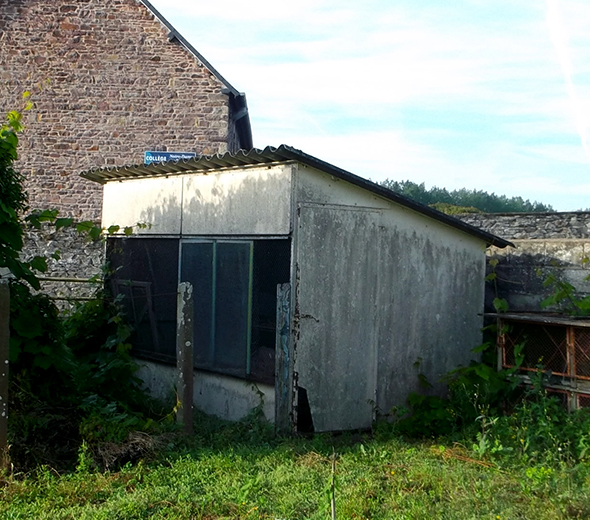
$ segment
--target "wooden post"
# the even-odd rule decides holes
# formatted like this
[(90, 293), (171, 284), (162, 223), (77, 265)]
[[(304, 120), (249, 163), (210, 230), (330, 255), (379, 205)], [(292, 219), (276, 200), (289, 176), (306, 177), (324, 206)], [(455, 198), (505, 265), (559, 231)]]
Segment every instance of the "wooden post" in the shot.
[(186, 281), (179, 284), (177, 303), (177, 345), (176, 349), (178, 374), (177, 379), (177, 422), (184, 425), (184, 432), (188, 435), (192, 433), (193, 423), (193, 379), (194, 375), (193, 358), (194, 332), (194, 314), (193, 291), (192, 285)]
[[(566, 353), (567, 375), (571, 385), (575, 385), (577, 388), (577, 364), (576, 353), (575, 334), (575, 330), (573, 326), (569, 325), (566, 328)], [(569, 413), (570, 412), (577, 409), (578, 401), (577, 396), (575, 392), (567, 392), (568, 400), (567, 404)]]
[(9, 369), (9, 342), (10, 336), (9, 327), (10, 305), (10, 292), (8, 283), (4, 280), (0, 280), (0, 469), (7, 469), (8, 461), (8, 441), (7, 436), (8, 414)]
[(504, 366), (505, 354), (505, 341), (506, 339), (504, 329), (504, 322), (501, 318), (497, 318), (497, 342), (496, 346), (497, 356), (497, 370), (498, 372), (502, 370)]
[(294, 426), (292, 419), (293, 388), (291, 344), (290, 340), (291, 336), (290, 332), (291, 322), (290, 310), (291, 290), (291, 285), (287, 283), (277, 285), (276, 345), (275, 350), (275, 357), (276, 361), (275, 372), (275, 428), (278, 433), (292, 433)]

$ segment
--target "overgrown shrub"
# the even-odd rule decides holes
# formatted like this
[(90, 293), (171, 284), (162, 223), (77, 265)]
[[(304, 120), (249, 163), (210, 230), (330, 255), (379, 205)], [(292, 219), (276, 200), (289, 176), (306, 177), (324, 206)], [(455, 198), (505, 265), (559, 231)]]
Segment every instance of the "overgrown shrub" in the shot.
[[(413, 393), (409, 396), (407, 408), (399, 407), (392, 410), (396, 432), (414, 438), (432, 438), (443, 435), (463, 435), (469, 428), (473, 430), (479, 417), (497, 416), (503, 414), (506, 409), (510, 407), (520, 392), (518, 379), (513, 377), (520, 364), (520, 350), (517, 346), (515, 350), (517, 360), (515, 368), (498, 370), (489, 363), (482, 361), (472, 361), (469, 366), (461, 367), (452, 371), (443, 378), (443, 382), (448, 386), (448, 393), (446, 397), (433, 396)], [(492, 357), (495, 347), (492, 343), (486, 343), (474, 349), (475, 353), (482, 356), (484, 360)]]
[[(61, 315), (53, 301), (39, 290), (40, 284), (36, 273), (47, 271), (47, 259), (39, 256), (27, 262), (21, 259), (25, 226), (40, 227), (44, 222), (59, 228), (73, 226), (93, 240), (99, 239), (103, 230), (90, 222), (75, 223), (72, 218), (59, 218), (56, 210), (47, 210), (23, 216), (28, 209), (26, 193), (23, 188), (24, 178), (12, 166), (17, 157), (18, 133), (22, 130), (21, 113), (11, 112), (0, 129), (0, 249), (0, 277), (8, 275), (11, 295), (10, 316), (10, 359), (9, 424), (10, 454), (13, 464), (24, 470), (38, 464), (49, 464), (53, 467), (74, 467), (80, 446), (91, 448), (102, 442), (123, 442), (132, 430), (153, 431), (157, 430), (158, 407), (146, 395), (134, 374), (138, 367), (130, 356), (130, 328), (126, 323), (119, 303), (100, 290), (92, 300), (79, 305), (68, 315)], [(107, 231), (115, 232), (120, 229), (114, 225)]]
[(444, 378), (449, 390), (446, 398), (416, 394), (409, 395), (408, 408), (393, 409), (393, 423), (382, 422), (375, 427), (378, 433), (394, 432), (412, 438), (432, 438), (444, 436), (471, 448), (477, 457), (494, 458), (504, 463), (543, 465), (548, 467), (561, 464), (573, 465), (590, 460), (590, 408), (568, 412), (567, 407), (558, 398), (548, 395), (545, 389), (545, 380), (551, 374), (545, 374), (540, 370), (530, 377), (531, 384), (525, 384), (517, 374), (522, 361), (522, 345), (515, 346), (515, 367), (508, 369), (497, 370), (490, 355), (495, 349), (492, 344), (487, 344), (475, 350), (483, 353), (483, 360), (452, 371)]
[[(117, 302), (107, 298), (101, 293), (93, 300), (81, 304), (67, 316), (60, 316), (52, 301), (44, 295), (33, 295), (24, 284), (16, 282), (10, 285), (17, 289), (11, 301), (15, 309), (11, 341), (14, 345), (11, 372), (9, 423), (12, 461), (19, 467), (26, 468), (42, 463), (58, 467), (73, 467), (79, 447), (85, 441), (92, 451), (101, 443), (124, 442), (132, 431), (156, 432), (160, 430), (158, 419), (164, 416), (160, 406), (146, 395), (134, 374), (138, 367), (129, 354), (130, 346), (126, 341), (130, 333)], [(39, 321), (28, 330), (19, 328), (29, 318)]]

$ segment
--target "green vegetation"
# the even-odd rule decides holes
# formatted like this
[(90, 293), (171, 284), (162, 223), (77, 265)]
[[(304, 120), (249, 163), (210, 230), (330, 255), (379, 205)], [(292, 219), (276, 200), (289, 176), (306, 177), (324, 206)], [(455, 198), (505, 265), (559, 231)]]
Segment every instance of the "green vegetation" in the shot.
[[(195, 437), (186, 440), (171, 437), (159, 459), (126, 466), (115, 472), (94, 472), (85, 466), (83, 450), (77, 472), (61, 475), (45, 466), (26, 476), (5, 479), (0, 490), (0, 517), (8, 519), (228, 519), (330, 519), (331, 481), (335, 482), (336, 517), (344, 519), (512, 519), (516, 518), (559, 519), (590, 517), (590, 465), (583, 463), (572, 465), (565, 463), (527, 462), (507, 456), (491, 459), (474, 452), (470, 446), (454, 443), (450, 438), (425, 441), (406, 441), (383, 424), (372, 434), (317, 435), (312, 439), (276, 439), (254, 414), (242, 423), (229, 425), (204, 417), (197, 417)], [(332, 475), (332, 457), (336, 456), (335, 471)]]
[[(94, 460), (104, 467), (119, 464), (126, 459), (141, 456), (137, 443), (130, 442), (130, 447), (115, 457), (100, 457), (101, 445), (107, 442), (126, 442), (131, 431), (157, 432), (162, 428), (156, 420), (158, 407), (145, 396), (138, 379), (133, 376), (138, 367), (130, 357), (128, 339), (131, 332), (124, 320), (118, 302), (99, 290), (94, 300), (79, 305), (67, 315), (60, 314), (53, 301), (41, 291), (37, 274), (47, 271), (47, 259), (41, 256), (25, 261), (21, 257), (26, 226), (37, 228), (47, 224), (59, 228), (73, 226), (91, 239), (98, 239), (104, 231), (90, 222), (75, 223), (71, 218), (58, 218), (57, 211), (34, 212), (24, 216), (28, 209), (22, 176), (12, 167), (17, 155), (18, 135), (22, 128), (20, 112), (12, 111), (0, 129), (0, 268), (10, 273), (10, 324), (9, 455), (16, 470), (30, 469), (42, 464), (49, 464), (56, 469), (73, 468), (79, 448), (84, 445), (95, 454)], [(119, 231), (116, 227), (106, 231)]]
[(409, 181), (396, 181), (388, 179), (380, 184), (393, 191), (423, 204), (428, 205), (448, 214), (475, 213), (534, 212), (550, 212), (554, 211), (552, 207), (538, 202), (531, 202), (520, 197), (513, 197), (509, 198), (503, 195), (490, 194), (481, 190), (472, 190), (462, 189), (449, 191), (444, 188), (434, 187), (428, 190), (423, 183), (419, 184)]

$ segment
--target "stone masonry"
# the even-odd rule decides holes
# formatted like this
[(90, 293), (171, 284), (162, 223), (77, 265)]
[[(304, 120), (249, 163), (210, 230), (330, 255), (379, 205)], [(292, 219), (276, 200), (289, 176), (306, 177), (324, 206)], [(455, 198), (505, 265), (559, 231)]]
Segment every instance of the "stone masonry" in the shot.
[(590, 212), (552, 212), (550, 213), (509, 213), (487, 214), (467, 214), (457, 216), (463, 221), (509, 240), (534, 239), (590, 239)]
[[(102, 286), (101, 282), (102, 272), (104, 265), (104, 255), (105, 245), (103, 240), (92, 241), (70, 228), (64, 228), (57, 231), (52, 227), (46, 225), (40, 230), (28, 230), (25, 236), (25, 258), (29, 259), (35, 255), (45, 256), (48, 260), (48, 273), (40, 275), (41, 290), (55, 299), (58, 306), (61, 310), (71, 309), (76, 301), (94, 297), (95, 293)], [(53, 258), (57, 254), (58, 259)]]
[(549, 213), (473, 214), (459, 215), (459, 219), (513, 242), (516, 247), (501, 249), (491, 247), (487, 253), (499, 262), (496, 268), (497, 278), (496, 282), (489, 282), (486, 297), (486, 310), (493, 311), (492, 300), (496, 295), (508, 299), (510, 311), (527, 312), (537, 312), (543, 310), (541, 302), (551, 294), (554, 289), (543, 284), (550, 274), (574, 286), (580, 295), (590, 294), (590, 281), (586, 279), (590, 274), (590, 212)]
[(245, 97), (241, 104), (235, 102), (240, 95), (216, 71), (202, 63), (167, 25), (138, 0), (0, 0), (0, 113), (23, 108), (23, 91), (30, 91), (34, 107), (25, 114), (26, 130), (22, 137), (17, 167), (26, 175), (31, 208), (58, 208), (61, 214), (98, 221), (101, 213), (102, 194), (100, 185), (79, 178), (79, 171), (95, 167), (143, 162), (143, 151), (190, 151), (202, 154), (221, 153), (251, 146), (251, 138), (237, 131), (235, 120), (244, 116)]

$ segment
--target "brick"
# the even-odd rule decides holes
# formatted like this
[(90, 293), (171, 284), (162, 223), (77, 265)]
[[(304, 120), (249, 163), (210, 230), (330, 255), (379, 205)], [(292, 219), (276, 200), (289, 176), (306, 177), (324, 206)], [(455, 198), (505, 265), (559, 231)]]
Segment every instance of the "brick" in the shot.
[(17, 167), (26, 174), (31, 207), (56, 207), (63, 214), (99, 221), (102, 202), (101, 186), (78, 177), (81, 170), (107, 165), (120, 165), (141, 162), (144, 151), (158, 145), (161, 149), (215, 153), (237, 149), (238, 139), (231, 118), (228, 97), (220, 92), (224, 85), (177, 43), (167, 41), (168, 30), (137, 0), (13, 0), (0, 3), (0, 109), (3, 113), (21, 106), (21, 95), (26, 89), (33, 92), (34, 109), (25, 114), (26, 133), (23, 138)]

